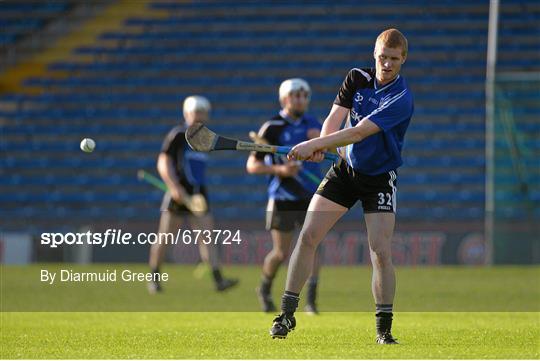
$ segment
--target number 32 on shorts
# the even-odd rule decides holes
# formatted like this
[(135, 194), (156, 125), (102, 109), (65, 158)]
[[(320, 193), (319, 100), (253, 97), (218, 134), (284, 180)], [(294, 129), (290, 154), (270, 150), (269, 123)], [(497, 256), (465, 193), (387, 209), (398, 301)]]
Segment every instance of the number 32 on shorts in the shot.
[(378, 205), (381, 206), (385, 205), (390, 206), (392, 206), (392, 194), (390, 193), (385, 193), (379, 192), (378, 195), (379, 199), (378, 200)]

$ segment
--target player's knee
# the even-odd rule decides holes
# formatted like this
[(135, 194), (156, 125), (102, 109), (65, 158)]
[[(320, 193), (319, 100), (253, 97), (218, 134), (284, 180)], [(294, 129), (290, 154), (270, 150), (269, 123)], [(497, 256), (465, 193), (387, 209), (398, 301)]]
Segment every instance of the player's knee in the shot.
[(280, 263), (282, 263), (285, 261), (286, 257), (286, 255), (284, 251), (282, 250), (276, 250), (273, 252), (273, 256), (274, 260)]
[(318, 244), (320, 240), (320, 235), (312, 228), (310, 227), (301, 230), (300, 236), (299, 243), (300, 241), (302, 246), (311, 248), (316, 249)]
[(376, 245), (371, 247), (370, 252), (371, 260), (373, 265), (383, 267), (392, 264), (391, 251), (390, 247)]

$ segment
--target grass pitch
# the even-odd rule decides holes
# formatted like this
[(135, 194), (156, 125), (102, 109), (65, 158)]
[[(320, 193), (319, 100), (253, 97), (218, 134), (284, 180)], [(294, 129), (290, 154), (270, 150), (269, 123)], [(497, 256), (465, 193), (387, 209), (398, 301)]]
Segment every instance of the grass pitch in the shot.
[(298, 314), (298, 328), (285, 340), (271, 339), (268, 334), (272, 316), (256, 313), (150, 313), (6, 313), (2, 314), (2, 358), (67, 358), (86, 359), (133, 358), (160, 359), (164, 358), (217, 359), (263, 358), (272, 359), (354, 359), (377, 358), (421, 359), (426, 358), (449, 359), (453, 358), (492, 359), (539, 358), (539, 313), (402, 313), (396, 315), (394, 333), (401, 345), (374, 345), (373, 313), (324, 313), (319, 316), (308, 316), (302, 313)]
[[(198, 279), (193, 278), (193, 266), (167, 266), (166, 270), (182, 278), (181, 285), (170, 283), (164, 294), (154, 297), (147, 295), (143, 286), (118, 290), (121, 295), (116, 301), (126, 303), (126, 309), (137, 310), (141, 304), (152, 305), (157, 310), (166, 311), (171, 302), (184, 300), (190, 292), (206, 294), (207, 298), (196, 296), (197, 302), (206, 302), (209, 311), (219, 296), (232, 307), (229, 313), (224, 309), (212, 312), (39, 312), (14, 312), (12, 302), (18, 298), (21, 311), (33, 305), (28, 299), (37, 298), (40, 302), (47, 301), (47, 294), (39, 296), (29, 288), (28, 273), (35, 274), (41, 265), (21, 268), (3, 267), (0, 358), (20, 358), (41, 359), (45, 358), (90, 359), (124, 358), (257, 359), (370, 359), (480, 358), (491, 359), (540, 359), (540, 301), (537, 283), (540, 267), (459, 268), (403, 268), (398, 270), (398, 294), (393, 332), (401, 345), (375, 345), (374, 340), (374, 319), (372, 310), (360, 308), (358, 312), (336, 312), (340, 307), (351, 306), (343, 303), (343, 298), (367, 297), (356, 301), (372, 308), (368, 285), (370, 268), (323, 268), (320, 296), (320, 309), (334, 312), (323, 312), (320, 316), (310, 316), (300, 312), (297, 316), (298, 326), (286, 340), (271, 339), (268, 333), (273, 315), (256, 312), (239, 312), (235, 310), (249, 304), (252, 310), (257, 306), (254, 291), (259, 276), (259, 267), (228, 267), (227, 274), (241, 276), (242, 282), (239, 288), (222, 295), (216, 295), (211, 288), (208, 278)], [(455, 312), (449, 305), (463, 307), (482, 298), (485, 305), (469, 305), (468, 312)], [(66, 298), (70, 293), (61, 287), (47, 291), (59, 298)], [(276, 300), (283, 287), (284, 269), (275, 285)], [(88, 296), (87, 302), (91, 303), (101, 293), (94, 289)], [(342, 279), (345, 274), (353, 274), (359, 284), (349, 284), (350, 279)], [(439, 312), (420, 312), (422, 304)], [(63, 299), (63, 306), (75, 305)], [(109, 297), (105, 288), (100, 297)], [(73, 297), (79, 303), (82, 298)], [(513, 308), (504, 309), (510, 303)], [(333, 294), (339, 288), (341, 293)]]

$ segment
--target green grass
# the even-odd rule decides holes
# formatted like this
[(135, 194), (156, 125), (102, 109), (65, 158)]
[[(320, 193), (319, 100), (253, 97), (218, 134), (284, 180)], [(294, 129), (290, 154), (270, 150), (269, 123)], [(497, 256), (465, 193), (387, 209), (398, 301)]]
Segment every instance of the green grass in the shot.
[[(258, 313), (254, 290), (259, 278), (259, 267), (251, 266), (226, 267), (226, 274), (241, 277), (241, 286), (225, 294), (216, 294), (207, 275), (201, 279), (194, 278), (192, 266), (168, 266), (163, 269), (171, 273), (171, 279), (162, 295), (151, 296), (146, 293), (145, 284), (66, 284), (46, 286), (39, 282), (39, 270), (63, 267), (89, 271), (104, 268), (129, 268), (145, 270), (143, 265), (109, 265), (80, 266), (70, 265), (36, 265), (24, 267), (2, 266), (1, 299), (2, 303), (0, 357), (17, 359), (72, 358), (92, 359), (101, 358), (194, 358), (198, 359), (225, 358), (353, 359), (386, 358), (409, 359), (437, 358), (540, 359), (540, 267), (511, 267), (479, 268), (461, 267), (399, 268), (393, 333), (400, 340), (400, 345), (384, 346), (374, 344), (374, 328), (373, 305), (369, 284), (371, 271), (369, 267), (325, 267), (321, 275), (320, 306), (324, 313), (315, 317), (297, 313), (298, 327), (286, 340), (272, 340), (267, 333), (274, 315)], [(285, 270), (281, 270), (274, 289), (276, 300), (283, 289)], [(93, 311), (89, 312), (24, 312), (31, 310)], [(162, 312), (195, 310), (208, 312)]]
[(396, 315), (394, 332), (401, 345), (374, 345), (373, 330), (373, 315), (369, 313), (324, 313), (320, 316), (298, 315), (298, 328), (285, 340), (272, 340), (267, 333), (273, 316), (256, 313), (145, 313), (2, 313), (2, 358), (73, 358), (82, 359), (135, 358), (158, 359), (164, 358), (219, 359), (261, 358), (276, 359), (354, 359), (377, 358), (420, 359), (427, 358), (448, 359), (455, 358), (492, 359), (539, 358), (539, 313), (401, 313)]

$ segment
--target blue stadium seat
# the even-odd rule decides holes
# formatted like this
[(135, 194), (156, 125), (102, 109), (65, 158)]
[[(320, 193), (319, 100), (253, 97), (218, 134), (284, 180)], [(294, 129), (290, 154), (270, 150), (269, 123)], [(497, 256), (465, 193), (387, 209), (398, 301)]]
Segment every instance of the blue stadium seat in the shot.
[[(0, 210), (1, 217), (84, 218), (93, 220), (122, 219), (145, 219), (156, 217), (162, 193), (136, 179), (137, 169), (154, 170), (163, 137), (181, 116), (179, 108), (182, 99), (193, 92), (207, 95), (213, 104), (211, 127), (217, 132), (245, 139), (248, 132), (256, 129), (278, 109), (276, 88), (285, 77), (304, 76), (313, 87), (311, 111), (322, 120), (326, 115), (344, 76), (351, 67), (372, 65), (372, 42), (381, 27), (391, 23), (404, 30), (410, 41), (410, 56), (403, 70), (415, 95), (415, 112), (404, 147), (404, 167), (399, 176), (399, 217), (416, 220), (480, 219), (484, 216), (485, 148), (485, 105), (484, 82), (488, 5), (484, 0), (450, 1), (434, 4), (414, 0), (409, 2), (392, 4), (394, 11), (388, 12), (386, 4), (370, 2), (368, 7), (380, 10), (373, 13), (362, 12), (353, 0), (330, 5), (317, 2), (287, 3), (242, 2), (184, 2), (152, 1), (148, 11), (168, 11), (165, 17), (144, 16), (128, 19), (118, 30), (100, 33), (94, 44), (78, 48), (70, 57), (50, 64), (44, 75), (26, 78), (24, 84), (44, 91), (31, 93), (21, 92), (0, 95), (1, 117), (7, 120), (1, 126), (3, 137), (0, 148), (5, 155), (0, 164), (11, 176), (0, 178), (0, 202), (16, 202), (21, 206)], [(264, 219), (266, 177), (245, 175), (246, 156), (224, 152), (211, 154), (208, 180), (215, 217), (227, 219)], [(502, 3), (500, 36), (533, 39), (526, 42), (503, 41), (499, 43), (499, 69), (512, 71), (523, 67), (538, 70), (538, 57), (533, 56), (512, 57), (517, 50), (532, 53), (539, 48), (540, 15), (533, 11), (527, 13), (504, 10), (521, 3), (515, 0)], [(48, 16), (30, 16), (33, 12), (54, 16), (70, 7), (69, 1), (45, 2), (34, 9), (24, 2), (2, 3), (0, 11), (8, 9), (28, 16), (18, 20), (0, 19), (0, 26), (7, 31), (0, 33), (0, 44), (9, 46), (22, 32), (33, 31), (47, 22)], [(524, 101), (514, 115), (532, 120), (517, 124), (517, 130), (528, 135), (540, 132), (538, 117), (540, 95), (512, 90), (506, 95)], [(497, 200), (512, 203), (520, 194), (510, 188), (519, 181), (510, 159), (501, 159), (496, 165), (510, 171), (497, 174), (495, 181), (501, 188)], [(96, 138), (98, 145), (94, 154), (82, 154), (78, 149), (80, 139), (87, 136)], [(538, 154), (540, 143), (537, 137), (519, 140), (531, 155)], [(505, 205), (500, 212), (509, 217), (523, 217), (525, 211)], [(533, 170), (538, 164), (534, 155), (523, 162)], [(530, 198), (538, 202), (540, 190), (532, 187)], [(235, 17), (225, 14), (232, 7), (243, 10)], [(504, 141), (497, 140), (497, 149), (508, 149)], [(540, 172), (533, 171), (531, 177), (540, 176)]]

